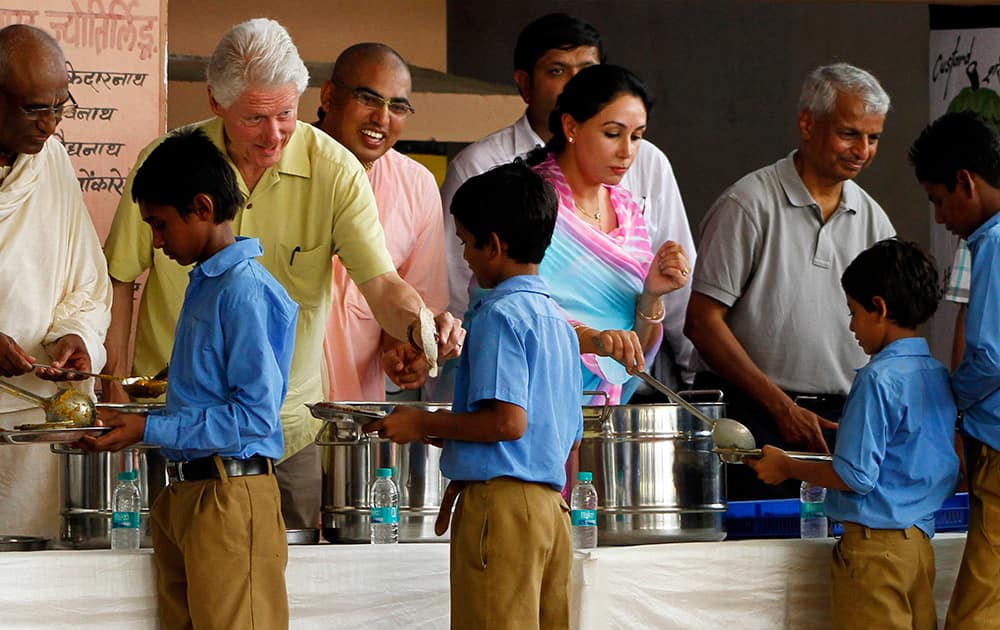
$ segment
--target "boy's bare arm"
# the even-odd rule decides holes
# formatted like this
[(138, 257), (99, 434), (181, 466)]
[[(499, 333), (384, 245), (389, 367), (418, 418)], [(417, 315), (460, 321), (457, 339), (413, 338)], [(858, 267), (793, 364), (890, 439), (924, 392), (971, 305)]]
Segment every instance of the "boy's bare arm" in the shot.
[(763, 456), (759, 459), (746, 458), (746, 463), (757, 472), (759, 478), (767, 484), (778, 484), (790, 478), (804, 481), (830, 489), (846, 491), (852, 490), (841, 478), (835, 470), (831, 462), (820, 462), (797, 460), (790, 457), (781, 449), (766, 444), (762, 450)]
[(430, 437), (476, 442), (492, 442), (516, 440), (523, 435), (527, 427), (526, 409), (514, 404), (493, 400), (484, 403), (476, 412), (454, 413), (445, 411), (433, 412), (401, 407), (385, 418), (365, 425), (364, 430), (368, 432), (378, 431), (380, 435), (398, 443), (405, 443), (424, 440)]

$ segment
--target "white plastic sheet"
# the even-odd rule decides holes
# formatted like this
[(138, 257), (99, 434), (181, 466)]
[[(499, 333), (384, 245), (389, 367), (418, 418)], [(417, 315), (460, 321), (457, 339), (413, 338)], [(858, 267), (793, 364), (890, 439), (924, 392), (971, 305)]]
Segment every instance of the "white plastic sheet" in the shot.
[[(737, 627), (742, 630), (784, 628), (822, 629), (830, 627), (829, 562), (833, 539), (693, 543), (600, 549), (574, 555), (573, 627), (588, 630), (611, 628), (682, 628)], [(287, 577), (292, 629), (384, 627), (433, 629), (449, 627), (448, 544), (433, 543), (389, 546), (352, 546), (322, 545), (290, 547)], [(0, 552), (0, 625), (4, 628), (156, 628), (155, 569), (150, 550), (130, 555), (103, 551)], [(937, 567), (936, 597), (942, 622), (964, 545), (963, 534), (942, 534), (934, 539)]]

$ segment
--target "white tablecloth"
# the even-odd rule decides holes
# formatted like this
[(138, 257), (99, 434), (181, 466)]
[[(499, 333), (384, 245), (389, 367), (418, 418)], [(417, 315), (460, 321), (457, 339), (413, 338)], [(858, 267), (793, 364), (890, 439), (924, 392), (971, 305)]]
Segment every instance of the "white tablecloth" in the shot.
[[(610, 628), (825, 628), (829, 627), (829, 560), (833, 539), (819, 540), (761, 540), (603, 548), (576, 556), (574, 567), (574, 626), (584, 630)], [(447, 628), (449, 623), (448, 545), (433, 543), (389, 546), (354, 546), (322, 545), (290, 547), (287, 577), (292, 629), (315, 629), (375, 627)], [(131, 555), (101, 551), (0, 552), (0, 625), (4, 628), (156, 628), (155, 571), (151, 551), (145, 550)], [(942, 621), (964, 545), (964, 534), (940, 534), (934, 540), (938, 571), (935, 593)]]

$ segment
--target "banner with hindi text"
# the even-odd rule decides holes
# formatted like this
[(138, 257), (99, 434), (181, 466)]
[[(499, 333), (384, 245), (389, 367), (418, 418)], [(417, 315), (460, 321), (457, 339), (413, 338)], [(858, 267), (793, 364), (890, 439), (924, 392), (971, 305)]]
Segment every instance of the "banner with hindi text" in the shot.
[(56, 134), (65, 146), (76, 169), (84, 197), (102, 241), (106, 237), (127, 176), (141, 149), (164, 131), (166, 83), (165, 68), (166, 0), (0, 0), (0, 28), (17, 23), (33, 25), (53, 34), (66, 55), (70, 92), (79, 106), (74, 115), (63, 120)]

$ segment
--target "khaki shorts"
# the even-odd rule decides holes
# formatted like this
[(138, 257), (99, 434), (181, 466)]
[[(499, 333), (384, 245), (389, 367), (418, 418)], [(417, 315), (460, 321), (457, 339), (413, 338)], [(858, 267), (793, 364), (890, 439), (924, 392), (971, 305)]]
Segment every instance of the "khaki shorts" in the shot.
[(1000, 628), (1000, 453), (986, 445), (966, 436), (966, 459), (969, 483), (969, 525), (963, 557), (947, 614), (946, 628), (965, 629)]
[(160, 621), (166, 630), (178, 628), (263, 628), (279, 630), (288, 626), (289, 616), (285, 577), (287, 546), (284, 524), (281, 517), (279, 491), (273, 474), (171, 483), (159, 494), (151, 511), (151, 531), (158, 574), (157, 585)]
[(573, 559), (569, 509), (559, 492), (546, 485), (526, 482), (502, 476), (486, 482), (469, 482), (462, 491), (452, 522), (451, 549), (451, 627), (461, 629), (568, 629), (571, 572)]
[(935, 628), (937, 619), (933, 590), (935, 575), (934, 553), (927, 535), (915, 526), (902, 530), (873, 529), (855, 523), (845, 522), (843, 535), (834, 548), (831, 567), (833, 629), (881, 628), (918, 629)]

